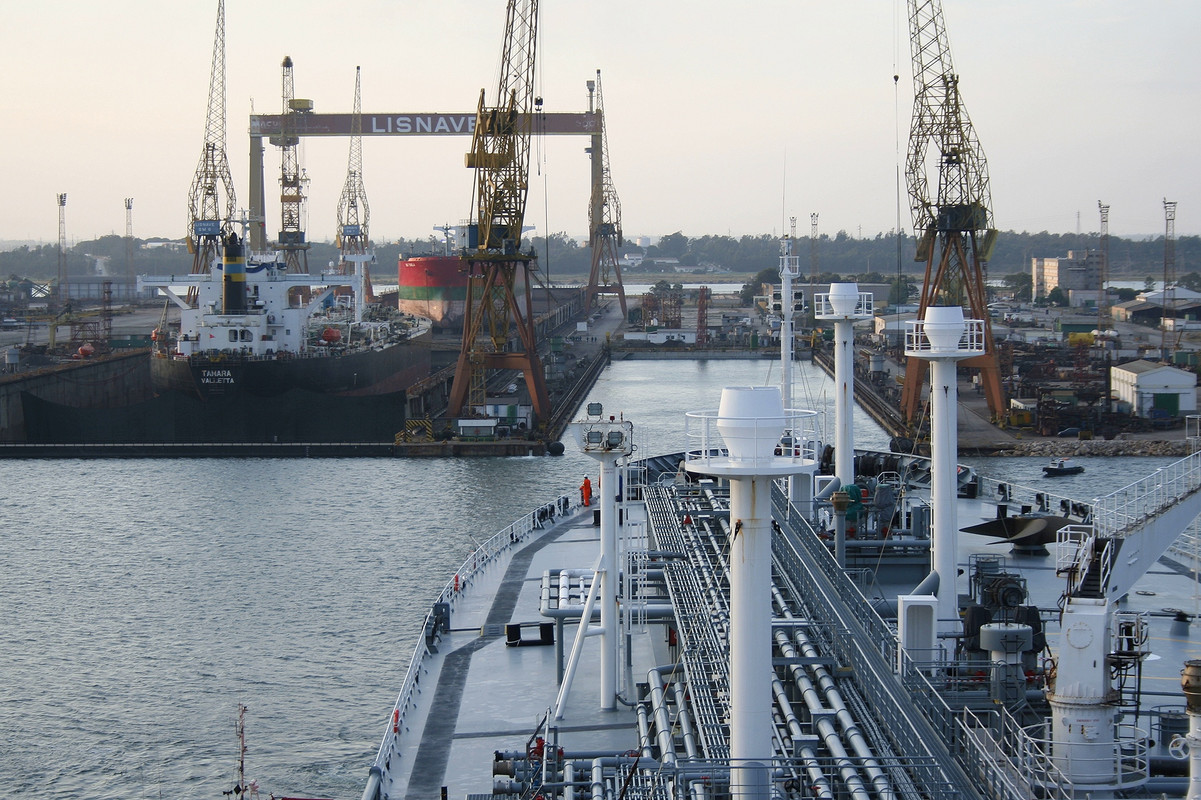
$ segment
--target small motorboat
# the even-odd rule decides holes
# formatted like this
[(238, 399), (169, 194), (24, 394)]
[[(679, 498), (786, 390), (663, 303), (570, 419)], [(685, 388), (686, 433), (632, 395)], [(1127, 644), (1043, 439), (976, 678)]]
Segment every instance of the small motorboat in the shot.
[(1065, 458), (1054, 458), (1050, 464), (1043, 467), (1044, 476), (1050, 477), (1055, 476), (1061, 476), (1078, 474), (1084, 472), (1084, 467), (1075, 463), (1071, 459)]

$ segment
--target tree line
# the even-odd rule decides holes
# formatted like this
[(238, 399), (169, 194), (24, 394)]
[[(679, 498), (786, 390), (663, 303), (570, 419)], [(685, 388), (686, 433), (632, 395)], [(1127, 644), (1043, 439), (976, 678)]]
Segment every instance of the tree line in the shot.
[[(676, 272), (679, 266), (700, 272), (724, 271), (749, 275), (779, 266), (780, 238), (772, 234), (733, 236), (717, 235), (690, 237), (679, 231), (664, 236), (644, 251), (627, 240), (619, 250), (623, 253), (638, 253), (646, 259), (638, 272)], [(911, 236), (885, 233), (858, 239), (841, 230), (832, 236), (799, 237), (793, 252), (799, 257), (802, 274), (809, 277), (815, 264), (817, 273), (837, 276), (919, 274), (924, 266), (913, 261), (915, 244)], [(1100, 249), (1099, 237), (1094, 234), (1010, 233), (1002, 232), (988, 266), (990, 275), (997, 276), (1030, 271), (1031, 257), (1063, 257), (1069, 252)], [(553, 280), (586, 277), (591, 267), (591, 248), (563, 232), (528, 240), (524, 246), (537, 254), (541, 270)], [(1163, 275), (1164, 237), (1141, 239), (1109, 237), (1110, 274), (1138, 277)], [(126, 274), (129, 259), (125, 236), (110, 235), (72, 245), (65, 256), (68, 275), (94, 274), (96, 257), (107, 257), (109, 274)], [(166, 239), (135, 239), (132, 257), (133, 274), (169, 274), (190, 271), (191, 257), (176, 241), (174, 249), (162, 246)], [(0, 252), (0, 274), (50, 279), (58, 275), (58, 248), (56, 243)], [(443, 252), (443, 244), (434, 236), (424, 239), (401, 239), (375, 245), (377, 275), (393, 275), (399, 257)], [(1175, 255), (1176, 275), (1184, 276), (1201, 268), (1201, 236), (1181, 236), (1176, 239)], [(337, 260), (337, 252), (332, 243), (313, 242), (307, 258), (314, 272)]]

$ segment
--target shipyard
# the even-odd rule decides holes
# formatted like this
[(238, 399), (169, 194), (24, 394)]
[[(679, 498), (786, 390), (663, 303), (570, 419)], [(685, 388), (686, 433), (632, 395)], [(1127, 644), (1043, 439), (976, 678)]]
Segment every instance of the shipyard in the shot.
[(209, 0), (194, 7), (61, 19), (30, 6), (12, 20), (61, 57), (18, 75), (0, 224), (0, 462), (4, 629), (0, 630), (4, 792), (64, 799), (151, 796), (305, 800), (1052, 800), (1201, 799), (1201, 331), (1201, 244), (1191, 76), (1193, 8), (1139, 14), (1106, 0), (1085, 19), (1050, 6), (1034, 19), (950, 0), (896, 0), (890, 16), (769, 2), (761, 8), (604, 7), (516, 0), (320, 10)]

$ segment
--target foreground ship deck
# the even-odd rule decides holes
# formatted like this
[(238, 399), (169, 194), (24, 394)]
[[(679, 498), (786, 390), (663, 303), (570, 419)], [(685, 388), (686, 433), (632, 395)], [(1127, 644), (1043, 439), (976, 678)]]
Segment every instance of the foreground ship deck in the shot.
[[(559, 719), (555, 702), (600, 545), (592, 512), (561, 498), (498, 534), (463, 565), (433, 606), (363, 798), (520, 796), (721, 798), (729, 796), (728, 569), (728, 495), (717, 481), (686, 482), (674, 474), (675, 457), (662, 460), (625, 507), (620, 701), (616, 711), (600, 710), (597, 637), (588, 637)], [(876, 569), (839, 570), (825, 542), (795, 513), (778, 486), (774, 493), (773, 582), (773, 737), (776, 753), (772, 791), (787, 797), (975, 798), (1084, 797), (1085, 792), (1057, 777), (1035, 725), (1020, 734), (1013, 726), (1020, 715), (1001, 714), (998, 694), (1007, 691), (987, 661), (961, 665), (906, 663), (898, 675), (895, 627), (875, 613), (872, 595), (895, 596), (884, 556)], [(1168, 741), (1187, 730), (1179, 679), (1181, 665), (1201, 652), (1191, 639), (1187, 609), (1195, 603), (1196, 583), (1177, 553), (1161, 559), (1121, 606), (1148, 619), (1151, 658), (1140, 661), (1131, 681), (1127, 722), (1151, 734), (1146, 745), (1121, 745), (1105, 756), (1134, 789), (1181, 794), (1183, 762), (1167, 754)], [(982, 536), (968, 536), (960, 558), (965, 573), (986, 561), (993, 575), (1016, 576), (1039, 605), (1051, 651), (1059, 646), (1056, 603), (1063, 584), (1053, 556), (1009, 553)], [(963, 525), (996, 517), (996, 498), (960, 500)], [(1046, 676), (1039, 667), (1015, 684), (1023, 692), (1038, 694)]]

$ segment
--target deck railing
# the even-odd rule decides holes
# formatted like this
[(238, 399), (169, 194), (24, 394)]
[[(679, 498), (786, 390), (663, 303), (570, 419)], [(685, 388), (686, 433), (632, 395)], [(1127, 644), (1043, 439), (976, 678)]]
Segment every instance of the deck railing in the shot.
[(436, 610), (442, 604), (448, 604), (452, 610), (461, 593), (472, 585), (481, 572), (492, 564), (500, 555), (524, 545), (535, 532), (544, 528), (546, 520), (542, 513), (554, 506), (556, 513), (569, 513), (576, 505), (572, 497), (564, 495), (518, 519), (475, 548), (439, 593), (424, 620), (419, 638), (409, 664), (396, 701), (388, 716), (387, 727), (372, 767), (368, 784), (363, 794), (363, 800), (378, 800), (382, 771), (389, 769), (392, 758), (399, 758), (407, 714), (414, 704), (414, 695), (419, 689), (424, 660), (431, 654), (430, 645), (434, 637), (439, 618)]

